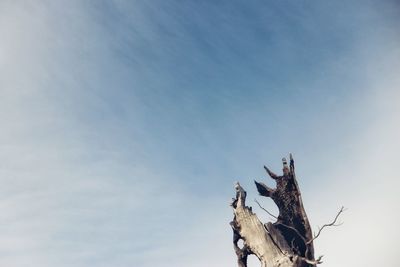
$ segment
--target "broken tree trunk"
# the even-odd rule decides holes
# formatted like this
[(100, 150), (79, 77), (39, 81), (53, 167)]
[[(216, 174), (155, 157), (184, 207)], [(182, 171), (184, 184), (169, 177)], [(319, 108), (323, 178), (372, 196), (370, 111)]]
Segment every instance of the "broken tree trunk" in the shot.
[[(234, 212), (234, 218), (231, 224), (233, 231), (233, 239), (234, 247), (238, 260), (238, 267), (247, 267), (247, 256), (254, 253), (260, 261), (262, 267), (309, 267), (321, 263), (320, 258), (315, 260), (314, 256), (313, 239), (311, 228), (305, 211), (302, 203), (300, 191), (296, 179), (293, 157), (290, 154), (290, 166), (288, 166), (286, 159), (283, 159), (283, 175), (279, 176), (270, 171), (267, 167), (264, 167), (271, 178), (275, 180), (277, 185), (275, 189), (270, 188), (264, 184), (255, 181), (258, 192), (263, 196), (271, 198), (276, 204), (279, 210), (279, 215), (275, 223), (271, 223), (263, 224), (252, 211), (251, 207), (245, 206), (246, 193), (238, 182), (235, 187), (236, 191), (236, 197), (231, 204)], [(238, 246), (239, 239), (243, 241), (243, 247)]]

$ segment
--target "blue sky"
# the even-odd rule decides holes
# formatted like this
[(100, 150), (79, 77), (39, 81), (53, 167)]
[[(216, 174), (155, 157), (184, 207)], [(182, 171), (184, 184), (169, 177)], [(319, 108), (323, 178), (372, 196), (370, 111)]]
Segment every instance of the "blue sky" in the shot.
[[(235, 266), (235, 257), (231, 243), (231, 231), (228, 224), (232, 217), (229, 201), (234, 195), (233, 183), (239, 180), (249, 193), (248, 204), (254, 206), (253, 198), (258, 198), (269, 210), (277, 212), (273, 203), (257, 196), (253, 179), (263, 179), (273, 185), (264, 175), (264, 163), (279, 173), (281, 157), (294, 153), (305, 205), (314, 228), (330, 220), (341, 205), (348, 207), (341, 227), (327, 230), (316, 242), (316, 253), (325, 255), (324, 266), (396, 266), (395, 250), (400, 234), (395, 223), (398, 219), (399, 187), (396, 153), (399, 149), (400, 77), (399, 5), (394, 1), (210, 1), (0, 1), (0, 119), (2, 129), (0, 136), (0, 265), (12, 267), (31, 266), (112, 266), (116, 267), (131, 266)], [(254, 207), (258, 215), (265, 221), (269, 220), (266, 214)]]

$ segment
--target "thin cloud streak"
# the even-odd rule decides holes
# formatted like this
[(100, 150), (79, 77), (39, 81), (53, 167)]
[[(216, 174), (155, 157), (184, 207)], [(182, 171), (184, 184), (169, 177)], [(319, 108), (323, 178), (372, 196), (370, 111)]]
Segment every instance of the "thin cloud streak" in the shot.
[[(398, 84), (395, 71), (398, 67), (398, 41), (386, 1), (381, 8), (389, 13), (385, 17), (368, 4), (349, 3), (348, 9), (339, 4), (305, 6), (272, 4), (254, 5), (200, 3), (129, 3), (122, 1), (86, 4), (79, 2), (57, 3), (50, 1), (42, 4), (1, 3), (0, 34), (4, 40), (0, 46), (1, 95), (0, 120), (2, 124), (0, 162), (0, 224), (0, 265), (13, 267), (26, 266), (173, 266), (232, 266), (235, 262), (231, 242), (229, 198), (233, 195), (233, 181), (240, 180), (251, 195), (256, 196), (252, 179), (264, 177), (262, 164), (271, 164), (273, 169), (280, 170), (279, 157), (294, 151), (305, 202), (313, 225), (324, 224), (340, 205), (348, 206), (343, 227), (325, 232), (317, 242), (317, 250), (326, 256), (325, 267), (360, 265), (359, 255), (363, 255), (362, 266), (374, 266), (381, 260), (370, 251), (379, 251), (385, 258), (387, 266), (394, 266), (394, 253), (384, 246), (398, 239), (398, 233), (386, 233), (393, 225), (397, 186), (395, 164), (399, 126), (397, 122)], [(383, 198), (373, 198), (376, 188), (385, 193)], [(379, 211), (380, 228), (370, 209)], [(265, 207), (277, 211), (271, 202), (263, 200)], [(208, 256), (199, 259), (198, 250)], [(332, 13), (342, 14), (339, 21)], [(365, 166), (375, 166), (372, 172)]]

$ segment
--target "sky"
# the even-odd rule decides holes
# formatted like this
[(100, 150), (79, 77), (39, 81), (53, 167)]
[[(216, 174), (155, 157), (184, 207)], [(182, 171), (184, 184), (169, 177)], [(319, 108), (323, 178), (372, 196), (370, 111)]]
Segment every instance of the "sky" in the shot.
[[(229, 224), (233, 216), (229, 203), (234, 194), (234, 182), (239, 181), (248, 193), (247, 202), (264, 222), (274, 220), (255, 205), (254, 198), (276, 215), (277, 209), (271, 200), (258, 196), (253, 179), (275, 186), (263, 171), (263, 164), (280, 173), (281, 158), (293, 153), (304, 204), (313, 229), (331, 221), (343, 204), (347, 209), (341, 218), (342, 226), (325, 230), (315, 242), (316, 255), (324, 255), (323, 267), (378, 266), (396, 267), (398, 259), (400, 184), (396, 157), (400, 147), (400, 26), (400, 4), (396, 1), (381, 0), (347, 1), (177, 1), (74, 1), (21, 1), (1, 0), (0, 9), (0, 266), (28, 267), (106, 267), (235, 266), (236, 260), (232, 245), (232, 231)], [(254, 256), (248, 266), (260, 266)]]

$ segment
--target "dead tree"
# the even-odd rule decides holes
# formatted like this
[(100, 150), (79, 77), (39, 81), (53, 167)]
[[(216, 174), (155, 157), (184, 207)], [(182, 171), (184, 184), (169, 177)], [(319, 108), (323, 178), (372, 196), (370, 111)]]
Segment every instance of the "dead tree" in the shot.
[[(343, 210), (343, 207), (337, 215), (332, 223), (324, 225), (319, 231), (317, 235), (313, 236), (310, 224), (307, 217), (302, 201), (300, 191), (296, 179), (294, 161), (291, 154), (289, 167), (285, 158), (283, 160), (283, 175), (279, 176), (274, 173), (264, 166), (265, 169), (269, 176), (277, 182), (275, 190), (262, 183), (255, 181), (256, 186), (260, 195), (271, 198), (277, 206), (279, 211), (276, 222), (263, 224), (252, 211), (252, 208), (245, 205), (246, 193), (238, 182), (235, 187), (236, 191), (236, 196), (231, 203), (234, 213), (234, 220), (230, 223), (233, 230), (233, 243), (238, 262), (238, 267), (247, 267), (247, 259), (248, 255), (253, 254), (260, 260), (262, 267), (307, 267), (314, 266), (321, 263), (321, 256), (315, 260), (313, 242), (319, 235), (322, 229), (327, 226), (337, 226), (336, 221)], [(244, 242), (242, 248), (238, 243), (240, 239)]]

